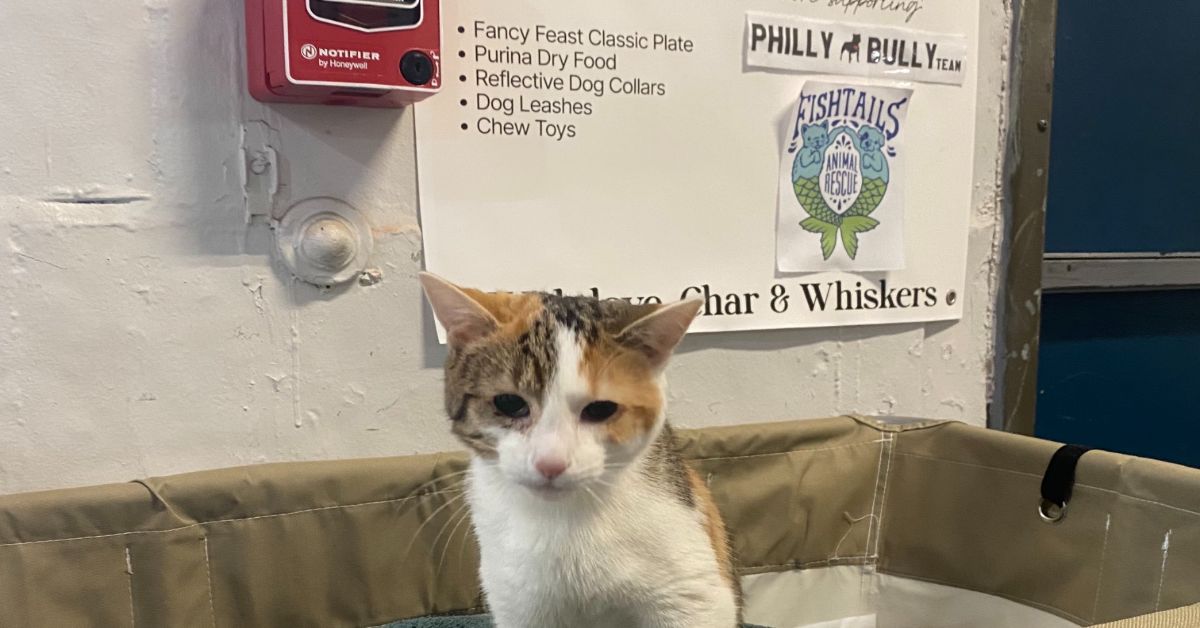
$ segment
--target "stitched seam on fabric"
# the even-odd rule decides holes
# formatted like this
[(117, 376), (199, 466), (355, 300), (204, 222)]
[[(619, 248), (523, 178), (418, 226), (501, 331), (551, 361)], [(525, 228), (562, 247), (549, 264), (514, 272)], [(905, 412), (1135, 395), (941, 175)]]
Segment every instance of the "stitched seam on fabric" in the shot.
[(289, 516), (299, 514), (331, 510), (348, 509), (369, 506), (404, 502), (414, 499), (459, 491), (448, 489), (419, 495), (412, 495), (398, 498), (353, 504), (325, 506), (294, 511), (248, 517), (223, 519), (196, 523), (160, 530), (146, 530), (55, 539), (48, 539), (0, 544), (0, 548), (4, 547), (87, 540), (147, 534), (165, 534), (210, 525)]
[(1180, 512), (1200, 517), (1200, 511), (1196, 511), (1157, 501), (1126, 494), (1110, 489), (1084, 484), (1076, 484), (1076, 488), (1081, 488), (1088, 489), (1100, 492), (1113, 494), (1117, 496), (1135, 501), (1152, 504)]
[(1103, 579), (1107, 546), (1109, 539), (1111, 524), (1111, 514), (1107, 515), (1105, 533), (1100, 560), (1100, 565), (1091, 619), (1092, 623), (1096, 623), (1096, 617), (1098, 613), (1098, 607)]
[(879, 519), (876, 507), (880, 497), (880, 487), (882, 478), (884, 450), (886, 445), (882, 444), (886, 437), (880, 441), (876, 472), (872, 492), (871, 517), (868, 526), (867, 538), (865, 543), (864, 552), (869, 555), (878, 524)]
[(850, 525), (835, 546), (833, 551), (829, 559), (834, 560), (842, 558), (838, 553), (841, 546), (854, 530), (854, 525), (861, 521), (873, 519), (874, 515), (869, 513), (860, 517), (853, 517), (846, 512), (844, 513), (848, 518), (848, 522)]
[(1011, 474), (1040, 479), (1043, 475), (1009, 469), (952, 460), (919, 454), (903, 452), (897, 451), (896, 455), (910, 457), (927, 460), (976, 468), (998, 471)]
[[(329, 510), (345, 509), (390, 503), (398, 503), (422, 497), (426, 497), (454, 491), (452, 489), (432, 492), (421, 495), (411, 495), (392, 499), (352, 504), (326, 506), (288, 512), (208, 521), (160, 530), (149, 530), (42, 540), (17, 542), (0, 544), (0, 547), (16, 546), (107, 538), (144, 534), (158, 534), (175, 532), (208, 525), (278, 517)], [(780, 456), (795, 453), (811, 453), (854, 448), (883, 442), (887, 439), (880, 439), (845, 445), (823, 448), (797, 449), (759, 454), (751, 454), (735, 456), (702, 457), (692, 458), (689, 460), (730, 460), (772, 456)]]
[(1165, 580), (1165, 576), (1169, 555), (1169, 540), (1173, 530), (1168, 530), (1163, 546), (1163, 554), (1160, 572), (1160, 578), (1158, 583), (1155, 608), (1155, 612), (1161, 611), (1161, 604), (1162, 593)]
[(208, 537), (206, 535), (203, 540), (206, 574), (208, 582), (208, 599), (210, 607), (210, 614), (213, 628), (217, 627), (217, 618), (215, 610), (215, 605), (212, 576)]
[(895, 453), (895, 441), (899, 432), (891, 435), (888, 443), (881, 446), (881, 449), (887, 448), (887, 465), (883, 475), (883, 483), (882, 492), (875, 543), (872, 553), (876, 561), (880, 556), (879, 548), (883, 531), (884, 514), (886, 506), (886, 502), (892, 465), (891, 463)]
[(861, 447), (883, 442), (887, 439), (879, 439), (877, 440), (867, 441), (844, 445), (822, 448), (800, 449), (795, 449), (776, 452), (730, 456), (702, 457), (688, 458), (688, 460), (695, 461), (732, 460), (785, 455), (796, 453), (809, 453), (829, 451)]
[(136, 616), (134, 598), (132, 562), (130, 548), (126, 546), (125, 551), (125, 555), (127, 578), (129, 593), (130, 627), (136, 628)]
[[(1200, 511), (1196, 511), (1153, 500), (1143, 498), (1119, 492), (1115, 490), (1082, 483), (1075, 483), (1075, 489), (1083, 489), (1106, 493), (1132, 500), (1151, 504), (1195, 516), (1200, 517)], [(1042, 475), (997, 467), (981, 465), (917, 454), (901, 452), (895, 452), (899, 455), (940, 462), (995, 471), (1039, 479)]]
[(461, 492), (460, 490), (445, 489), (445, 490), (432, 492), (422, 495), (411, 495), (406, 497), (346, 505), (335, 505), (319, 507), (287, 512), (239, 518), (224, 519), (205, 522), (202, 525), (248, 521), (281, 517), (314, 512), (355, 508), (369, 506), (402, 502), (422, 497), (427, 497), (440, 494)]
[[(456, 491), (452, 490), (444, 490), (424, 494), (353, 504), (327, 506), (294, 511), (249, 517), (224, 519), (197, 523), (160, 530), (147, 530), (43, 540), (15, 542), (0, 544), (0, 548), (7, 547), (87, 540), (146, 534), (165, 534), (214, 524), (282, 517), (320, 511), (356, 508), (366, 506), (405, 502), (410, 500)], [(794, 453), (819, 452), (859, 447), (882, 442), (886, 439), (878, 440), (827, 448), (787, 450), (789, 451), (739, 456), (694, 458), (691, 460), (721, 460), (783, 455)], [(1140, 502), (1147, 503), (1195, 516), (1200, 517), (1200, 511), (1195, 511), (1165, 503), (1122, 493), (1114, 490), (1085, 484), (1076, 484), (1076, 488), (1093, 490)], [(992, 470), (1027, 477), (1040, 478), (1040, 475), (996, 467), (975, 464), (898, 451), (894, 451), (892, 455), (898, 455), (977, 468)]]
[(865, 555), (846, 556), (833, 559), (823, 559), (801, 563), (791, 562), (776, 564), (745, 566), (740, 570), (748, 571), (762, 569), (786, 568), (791, 569), (804, 569), (822, 566), (830, 566), (846, 564), (863, 564), (870, 561), (872, 557), (864, 554)]
[(864, 426), (882, 433), (899, 434), (904, 432), (924, 430), (949, 424), (962, 423), (962, 421), (950, 419), (918, 419), (904, 424), (894, 424), (880, 423), (868, 416), (855, 414), (848, 414), (841, 417), (852, 419)]

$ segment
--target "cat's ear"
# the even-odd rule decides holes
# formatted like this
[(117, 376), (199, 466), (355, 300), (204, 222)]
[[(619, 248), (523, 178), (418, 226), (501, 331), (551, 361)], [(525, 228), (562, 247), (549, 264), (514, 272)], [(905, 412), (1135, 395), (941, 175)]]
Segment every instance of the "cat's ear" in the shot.
[(659, 369), (665, 366), (673, 351), (682, 339), (703, 304), (702, 299), (696, 298), (661, 306), (625, 327), (617, 336), (618, 342), (643, 353), (654, 367)]
[(828, 130), (829, 126), (829, 121), (826, 119), (821, 122), (819, 126), (821, 126), (823, 129)]
[(457, 286), (442, 278), (427, 272), (423, 272), (419, 274), (420, 282), (436, 316), (446, 330), (449, 345), (454, 348), (460, 348), (497, 330), (498, 322), (494, 316), (478, 302)]

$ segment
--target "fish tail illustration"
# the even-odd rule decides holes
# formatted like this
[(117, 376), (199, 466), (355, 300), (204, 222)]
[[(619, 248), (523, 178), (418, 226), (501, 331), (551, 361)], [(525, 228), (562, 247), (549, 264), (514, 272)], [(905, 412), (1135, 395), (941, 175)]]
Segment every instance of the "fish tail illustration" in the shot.
[(835, 249), (839, 230), (839, 225), (810, 217), (800, 222), (800, 227), (809, 232), (820, 234), (820, 241), (823, 258), (827, 260), (831, 257)]
[(855, 259), (859, 247), (858, 234), (871, 230), (879, 225), (879, 221), (866, 216), (847, 216), (842, 221), (840, 227), (841, 238), (844, 248), (851, 259)]

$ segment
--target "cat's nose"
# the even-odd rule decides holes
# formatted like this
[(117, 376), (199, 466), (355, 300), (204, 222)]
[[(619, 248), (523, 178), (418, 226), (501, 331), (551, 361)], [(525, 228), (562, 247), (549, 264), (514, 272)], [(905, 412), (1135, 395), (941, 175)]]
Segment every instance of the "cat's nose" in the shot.
[(544, 477), (548, 480), (552, 480), (559, 476), (564, 472), (568, 466), (566, 460), (555, 457), (543, 457), (536, 460), (534, 465), (536, 470)]

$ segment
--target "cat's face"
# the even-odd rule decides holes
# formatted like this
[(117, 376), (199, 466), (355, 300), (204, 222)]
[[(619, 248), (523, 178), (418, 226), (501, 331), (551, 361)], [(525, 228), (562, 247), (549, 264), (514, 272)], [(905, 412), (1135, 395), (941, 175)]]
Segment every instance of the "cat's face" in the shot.
[(864, 150), (871, 151), (877, 150), (883, 146), (885, 141), (883, 133), (874, 127), (863, 127), (860, 131), (860, 142)]
[(802, 131), (803, 140), (805, 146), (816, 148), (822, 148), (829, 143), (827, 123), (818, 124), (804, 125)]
[(701, 305), (698, 300), (665, 306), (635, 306), (624, 302), (539, 294), (484, 293), (458, 287), (432, 275), (423, 274), (421, 280), (435, 313), (448, 333), (449, 353), (445, 370), (445, 399), (452, 430), (483, 464), (495, 465), (504, 479), (542, 496), (550, 497), (594, 484), (604, 485), (618, 472), (640, 458), (659, 433), (664, 419), (663, 367)]

